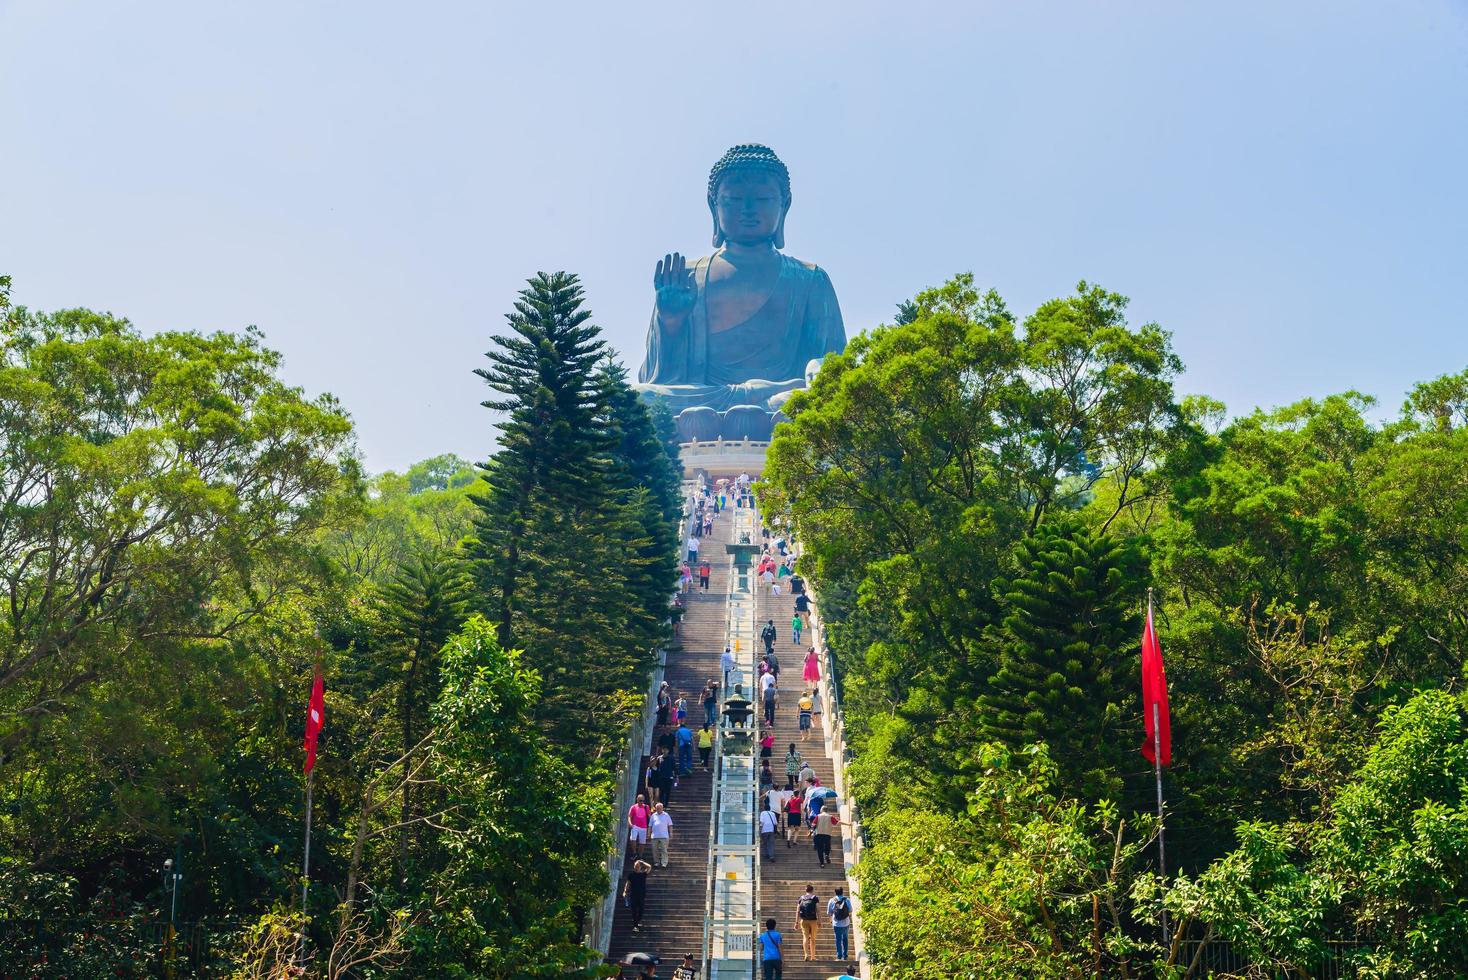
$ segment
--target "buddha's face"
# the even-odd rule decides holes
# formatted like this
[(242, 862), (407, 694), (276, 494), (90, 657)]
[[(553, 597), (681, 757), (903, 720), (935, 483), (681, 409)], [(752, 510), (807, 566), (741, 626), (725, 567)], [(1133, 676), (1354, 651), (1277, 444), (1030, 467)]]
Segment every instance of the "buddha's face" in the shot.
[(784, 209), (779, 182), (773, 175), (761, 173), (742, 173), (734, 172), (720, 181), (715, 200), (715, 210), (720, 229), (728, 240), (741, 245), (753, 245), (774, 240)]

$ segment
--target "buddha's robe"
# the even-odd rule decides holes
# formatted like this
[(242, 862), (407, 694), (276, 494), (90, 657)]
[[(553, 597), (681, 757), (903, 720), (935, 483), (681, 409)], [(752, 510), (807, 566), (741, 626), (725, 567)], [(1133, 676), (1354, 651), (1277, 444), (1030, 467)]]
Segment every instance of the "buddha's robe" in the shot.
[(845, 331), (836, 296), (828, 275), (815, 265), (781, 254), (779, 273), (764, 304), (747, 320), (722, 331), (710, 331), (706, 303), (711, 257), (699, 258), (692, 270), (696, 293), (693, 307), (679, 329), (671, 332), (660, 325), (655, 307), (647, 341), (647, 355), (639, 374), (638, 390), (667, 399), (675, 413), (685, 408), (705, 406), (721, 412), (736, 406), (752, 405), (767, 409), (771, 396), (804, 387), (807, 362), (844, 349)]

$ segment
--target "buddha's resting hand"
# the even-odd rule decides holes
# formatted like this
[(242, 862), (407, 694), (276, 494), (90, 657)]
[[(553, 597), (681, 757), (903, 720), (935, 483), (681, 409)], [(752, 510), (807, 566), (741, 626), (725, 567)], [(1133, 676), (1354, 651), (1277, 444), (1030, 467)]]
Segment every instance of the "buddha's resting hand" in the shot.
[(659, 319), (667, 326), (674, 327), (680, 326), (694, 305), (696, 293), (692, 271), (687, 268), (686, 259), (675, 251), (657, 263), (654, 278), (656, 293), (656, 307)]

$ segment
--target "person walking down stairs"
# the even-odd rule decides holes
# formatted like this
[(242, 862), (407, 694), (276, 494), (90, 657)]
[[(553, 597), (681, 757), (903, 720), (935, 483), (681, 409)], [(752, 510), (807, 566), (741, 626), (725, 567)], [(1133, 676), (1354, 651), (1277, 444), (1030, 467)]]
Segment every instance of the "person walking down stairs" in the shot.
[(668, 849), (670, 844), (671, 828), (673, 824), (671, 816), (665, 811), (662, 803), (658, 803), (654, 807), (653, 813), (649, 819), (650, 831), (654, 861), (659, 867), (666, 869), (668, 865)]
[(623, 896), (624, 903), (631, 912), (634, 932), (640, 931), (646, 904), (647, 882), (653, 867), (638, 857), (624, 881)]

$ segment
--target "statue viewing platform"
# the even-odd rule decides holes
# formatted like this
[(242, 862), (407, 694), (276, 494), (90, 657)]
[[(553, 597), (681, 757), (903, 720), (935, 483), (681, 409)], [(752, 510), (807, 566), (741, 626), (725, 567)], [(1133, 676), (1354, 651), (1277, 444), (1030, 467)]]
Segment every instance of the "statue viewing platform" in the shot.
[(746, 438), (738, 440), (717, 439), (708, 441), (695, 441), (683, 443), (680, 450), (680, 456), (685, 478), (692, 479), (700, 475), (711, 481), (721, 478), (733, 478), (742, 473), (758, 474), (763, 470), (766, 454), (770, 444), (769, 440), (754, 440)]

